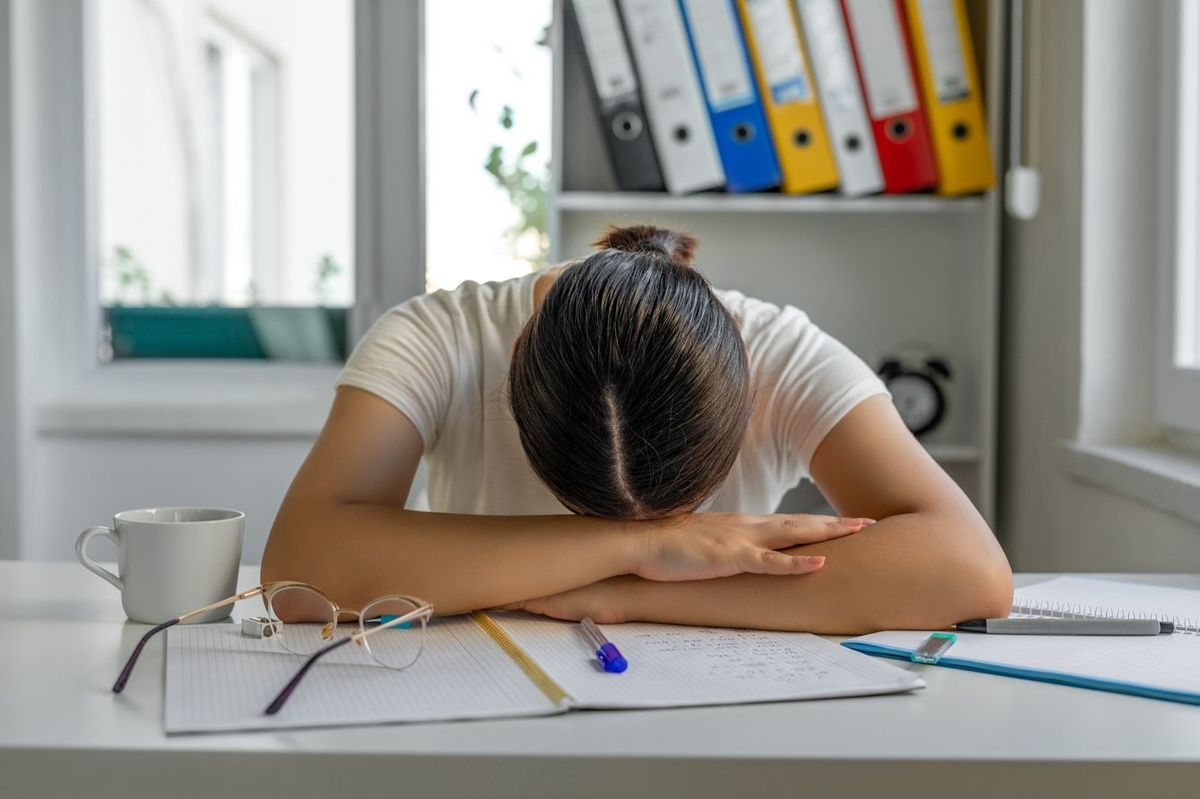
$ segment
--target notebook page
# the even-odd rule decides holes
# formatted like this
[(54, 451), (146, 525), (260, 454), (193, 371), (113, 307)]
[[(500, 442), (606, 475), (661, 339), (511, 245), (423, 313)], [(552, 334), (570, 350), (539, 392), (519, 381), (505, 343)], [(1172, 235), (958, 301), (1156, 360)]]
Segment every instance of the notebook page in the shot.
[(400, 672), (376, 665), (368, 653), (352, 645), (334, 651), (315, 664), (277, 716), (265, 716), (263, 710), (304, 661), (304, 657), (284, 652), (275, 641), (242, 636), (236, 624), (188, 625), (168, 629), (164, 725), (167, 733), (363, 724), (549, 714), (560, 711), (468, 616), (437, 618), (428, 625), (423, 653), (414, 665)]
[(623, 674), (603, 673), (579, 624), (521, 614), (489, 613), (573, 699), (573, 707), (604, 708), (660, 707), (742, 703), (892, 693), (923, 687), (923, 680), (904, 669), (851, 651), (815, 635), (635, 623), (601, 626), (602, 631), (620, 650), (631, 665)]

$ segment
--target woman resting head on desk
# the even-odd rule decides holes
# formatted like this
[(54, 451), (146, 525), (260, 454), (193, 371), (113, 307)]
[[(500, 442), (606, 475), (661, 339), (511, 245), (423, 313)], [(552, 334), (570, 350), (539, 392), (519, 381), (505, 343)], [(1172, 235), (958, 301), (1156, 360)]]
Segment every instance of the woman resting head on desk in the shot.
[[(963, 619), (1006, 615), (1011, 598), (1011, 570), (993, 535), (968, 499), (906, 430), (879, 380), (863, 362), (798, 311), (715, 289), (690, 265), (696, 240), (668, 230), (639, 226), (609, 229), (588, 258), (527, 277), (430, 293), (394, 307), (375, 324), (345, 366), (327, 423), (282, 503), (263, 557), (263, 579), (299, 579), (321, 586), (345, 607), (388, 592), (422, 596), (442, 613), (509, 606), (564, 619), (633, 620), (853, 634), (880, 628), (938, 628)], [(806, 476), (814, 481), (842, 517), (773, 513), (783, 494)], [(427, 458), (430, 511), (404, 509), (421, 456)]]

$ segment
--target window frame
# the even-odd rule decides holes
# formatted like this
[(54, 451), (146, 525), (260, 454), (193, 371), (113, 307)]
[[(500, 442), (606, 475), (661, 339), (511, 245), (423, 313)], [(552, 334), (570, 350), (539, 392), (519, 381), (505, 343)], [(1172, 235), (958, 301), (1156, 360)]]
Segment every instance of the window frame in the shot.
[[(271, 436), (269, 409), (282, 405), (305, 408), (299, 416), (283, 414), (285, 431), (315, 433), (318, 426), (295, 419), (321, 419), (341, 364), (178, 360), (101, 362), (98, 356), (101, 313), (96, 216), (96, 152), (95, 0), (52, 2), (14, 5), (14, 39), (20, 43), (13, 53), (15, 89), (29, 113), (13, 114), (25, 175), (14, 198), (31, 230), (16, 269), (30, 276), (35, 302), (33, 335), (21, 346), (30, 360), (45, 365), (34, 399), (37, 429), (54, 433), (138, 432), (148, 406), (163, 412), (145, 423), (146, 432), (247, 432), (249, 427)], [(354, 342), (387, 307), (424, 292), (423, 199), (419, 113), (421, 79), (421, 4), (354, 0), (355, 139), (355, 303), (351, 316), (350, 342)]]
[[(1172, 0), (1163, 6), (1162, 22), (1160, 179), (1159, 218), (1158, 338), (1156, 400), (1158, 421), (1166, 430), (1200, 434), (1200, 341), (1200, 333), (1190, 331), (1186, 341), (1181, 327), (1184, 319), (1200, 320), (1200, 215), (1200, 98), (1200, 54), (1195, 42), (1200, 41), (1200, 5), (1182, 0)], [(1180, 365), (1182, 354), (1198, 366)]]

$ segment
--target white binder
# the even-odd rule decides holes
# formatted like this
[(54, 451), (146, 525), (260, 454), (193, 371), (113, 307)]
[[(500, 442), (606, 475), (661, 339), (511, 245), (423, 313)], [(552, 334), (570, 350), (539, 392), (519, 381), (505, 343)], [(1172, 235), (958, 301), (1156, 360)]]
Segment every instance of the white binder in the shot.
[(677, 0), (619, 0), (620, 10), (642, 88), (642, 98), (666, 187), (672, 194), (683, 194), (722, 187), (725, 178)]
[(844, 18), (838, 0), (796, 0), (801, 25), (809, 53), (825, 120), (833, 147), (841, 180), (839, 191), (842, 195), (857, 196), (883, 191), (884, 182), (869, 120), (867, 116)]

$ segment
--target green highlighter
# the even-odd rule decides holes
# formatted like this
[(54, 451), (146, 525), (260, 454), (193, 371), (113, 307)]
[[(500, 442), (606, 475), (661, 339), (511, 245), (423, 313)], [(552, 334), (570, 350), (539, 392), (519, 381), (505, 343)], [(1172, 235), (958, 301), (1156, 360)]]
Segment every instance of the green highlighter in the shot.
[(935, 632), (928, 637), (910, 656), (912, 662), (921, 664), (936, 665), (944, 653), (951, 648), (957, 639), (955, 633)]

